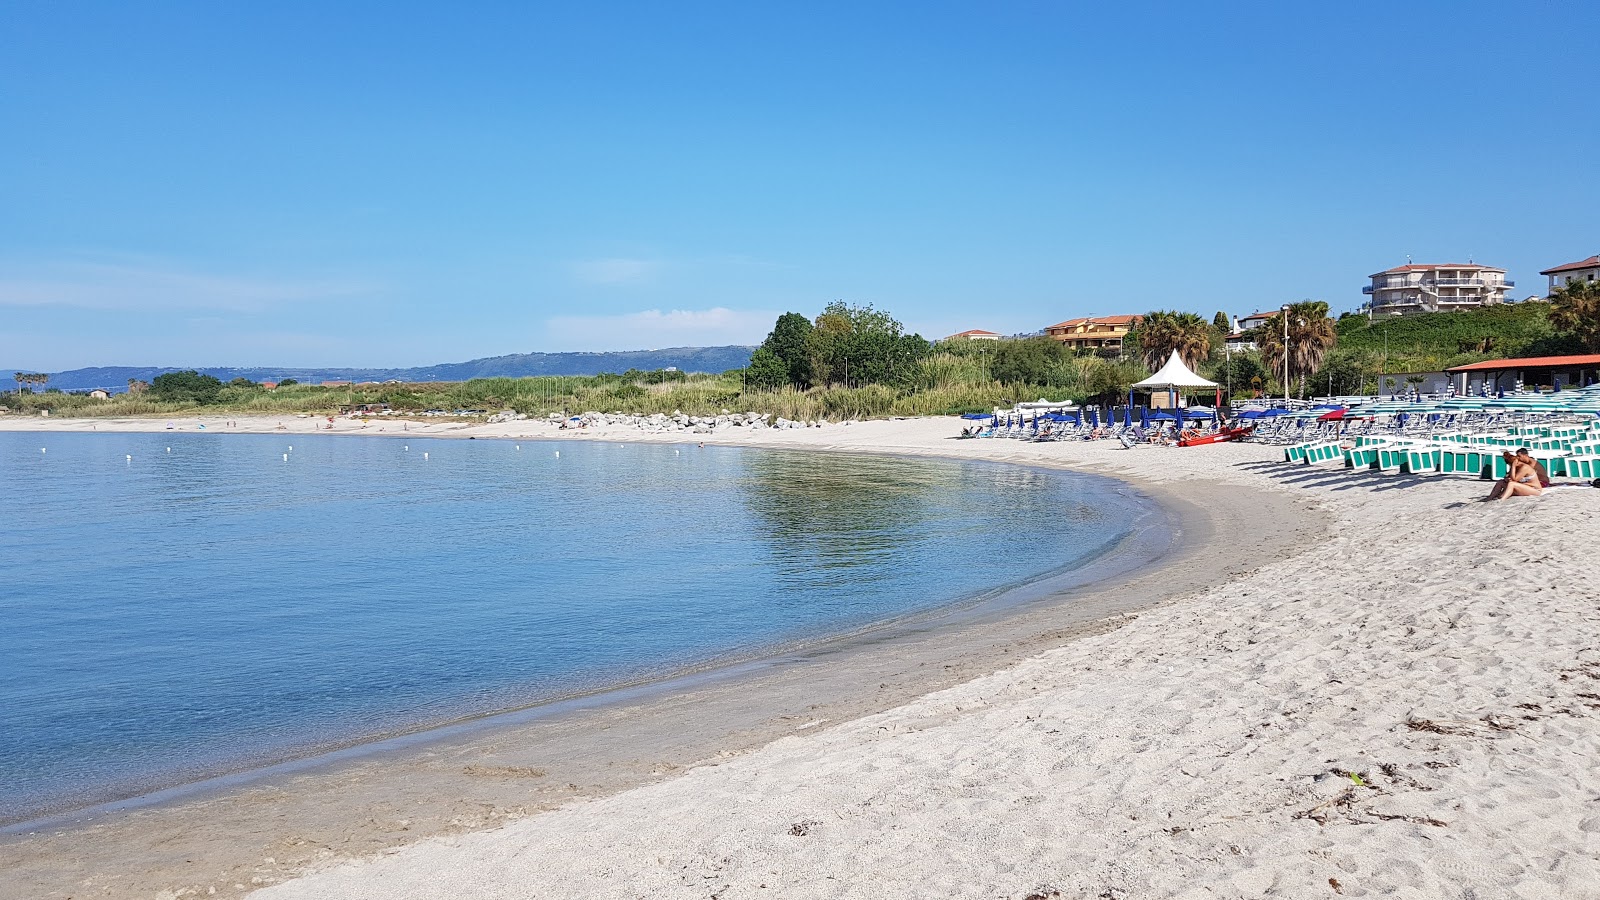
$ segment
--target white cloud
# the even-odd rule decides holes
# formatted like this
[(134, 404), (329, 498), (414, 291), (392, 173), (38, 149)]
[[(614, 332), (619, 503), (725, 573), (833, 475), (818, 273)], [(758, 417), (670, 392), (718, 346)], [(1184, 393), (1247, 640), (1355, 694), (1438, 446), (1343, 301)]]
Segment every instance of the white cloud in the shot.
[(0, 307), (57, 307), (107, 311), (200, 310), (242, 312), (255, 311), (283, 304), (342, 298), (374, 291), (375, 286), (354, 281), (270, 279), (212, 275), (147, 261), (121, 262), (72, 261), (28, 264), (0, 262)]
[(737, 310), (718, 307), (705, 310), (649, 310), (633, 313), (596, 316), (562, 316), (548, 319), (545, 330), (553, 349), (580, 351), (603, 351), (653, 349), (677, 346), (716, 346), (733, 344), (746, 345), (761, 343), (778, 316), (777, 312)]
[(598, 285), (642, 284), (651, 281), (663, 267), (661, 263), (651, 260), (627, 258), (598, 258), (570, 263), (573, 277), (580, 283)]

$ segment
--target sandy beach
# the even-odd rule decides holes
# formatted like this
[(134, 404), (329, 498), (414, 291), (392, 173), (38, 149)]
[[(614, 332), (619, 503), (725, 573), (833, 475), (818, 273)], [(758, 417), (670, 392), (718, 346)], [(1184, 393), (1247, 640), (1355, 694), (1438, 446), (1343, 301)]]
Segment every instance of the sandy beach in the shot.
[[(1600, 596), (1586, 558), (1600, 525), (1600, 491), (1574, 486), (1504, 503), (1476, 504), (1487, 485), (1458, 477), (1392, 476), (1278, 463), (1278, 448), (1253, 445), (1123, 450), (1113, 442), (955, 441), (956, 419), (863, 422), (789, 431), (730, 429), (713, 435), (643, 434), (633, 429), (562, 431), (541, 423), (338, 422), (335, 432), (404, 436), (690, 442), (983, 459), (1096, 472), (1130, 481), (1167, 507), (1177, 535), (1163, 563), (999, 615), (905, 629), (556, 715), (481, 727), (0, 840), (0, 896), (153, 897), (256, 895), (263, 898), (646, 897), (1208, 897), (1600, 897)], [(0, 430), (164, 431), (166, 421), (0, 419)], [(310, 432), (314, 419), (206, 419), (207, 431)]]

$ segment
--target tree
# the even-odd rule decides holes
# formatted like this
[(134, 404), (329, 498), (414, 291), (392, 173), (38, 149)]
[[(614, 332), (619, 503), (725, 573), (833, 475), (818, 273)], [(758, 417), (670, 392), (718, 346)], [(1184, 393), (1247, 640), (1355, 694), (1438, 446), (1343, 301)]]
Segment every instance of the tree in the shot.
[(786, 368), (786, 381), (800, 388), (809, 387), (813, 379), (810, 337), (813, 327), (811, 322), (799, 313), (787, 312), (779, 317), (772, 331), (760, 347), (770, 353), (783, 363)]
[(1189, 312), (1165, 311), (1152, 311), (1144, 316), (1135, 329), (1142, 359), (1150, 371), (1159, 371), (1174, 350), (1192, 371), (1210, 354), (1213, 337), (1211, 326), (1200, 315)]
[(1263, 383), (1267, 374), (1257, 356), (1247, 352), (1234, 352), (1207, 377), (1232, 392), (1249, 392), (1253, 385)]
[(1286, 355), (1288, 360), (1288, 383), (1301, 380), (1320, 369), (1329, 352), (1337, 343), (1338, 333), (1335, 321), (1328, 317), (1327, 302), (1306, 300), (1288, 306), (1288, 341), (1285, 345), (1285, 314), (1282, 310), (1254, 331), (1254, 338), (1264, 361), (1275, 377), (1284, 378)]
[(917, 363), (930, 352), (930, 344), (918, 334), (904, 334), (903, 325), (888, 313), (874, 308), (870, 304), (850, 305), (836, 300), (819, 314), (807, 339), (814, 383), (843, 383), (848, 385), (903, 382), (915, 377)]
[(49, 375), (45, 373), (30, 373), (18, 372), (14, 374), (14, 379), (18, 385), (18, 396), (23, 392), (23, 385), (29, 385), (28, 392), (32, 392), (31, 385), (48, 383)]
[(286, 378), (278, 382), (278, 387), (284, 387), (296, 385), (300, 382), (293, 378)]
[(789, 366), (777, 354), (763, 346), (753, 352), (750, 364), (744, 371), (743, 379), (746, 386), (758, 389), (774, 389), (791, 383)]
[(997, 342), (989, 369), (992, 378), (1004, 384), (1016, 384), (1057, 385), (1062, 379), (1063, 363), (1071, 356), (1061, 342), (1049, 337), (1035, 337), (1026, 339)]
[(213, 376), (201, 374), (193, 370), (161, 374), (152, 381), (152, 393), (159, 400), (200, 404), (214, 403), (218, 400), (222, 387), (221, 381)]
[(1574, 281), (1566, 284), (1550, 296), (1551, 305), (1550, 320), (1556, 328), (1573, 336), (1587, 353), (1600, 353), (1600, 283), (1592, 281)]
[(1230, 333), (1232, 328), (1229, 316), (1224, 311), (1218, 311), (1215, 315), (1212, 322), (1213, 326), (1224, 335)]

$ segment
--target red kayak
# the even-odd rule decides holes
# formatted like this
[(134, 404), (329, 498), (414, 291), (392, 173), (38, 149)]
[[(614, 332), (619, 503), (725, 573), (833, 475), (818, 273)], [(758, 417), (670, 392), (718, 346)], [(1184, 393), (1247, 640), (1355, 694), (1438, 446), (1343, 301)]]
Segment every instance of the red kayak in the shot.
[(1188, 447), (1241, 440), (1250, 435), (1254, 429), (1254, 425), (1248, 426), (1224, 429), (1214, 433), (1198, 436), (1181, 438), (1176, 444), (1181, 447)]

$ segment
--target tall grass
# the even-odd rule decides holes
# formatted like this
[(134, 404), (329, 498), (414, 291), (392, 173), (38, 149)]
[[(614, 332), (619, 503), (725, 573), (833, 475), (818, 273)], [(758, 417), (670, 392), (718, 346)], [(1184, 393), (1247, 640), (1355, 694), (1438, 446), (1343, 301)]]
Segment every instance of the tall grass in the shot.
[(897, 415), (932, 415), (982, 411), (1041, 396), (1051, 399), (1081, 399), (1086, 379), (1065, 377), (1077, 385), (1001, 384), (988, 377), (983, 359), (938, 352), (924, 360), (897, 385), (830, 386), (801, 390), (795, 388), (757, 389), (745, 386), (737, 373), (694, 375), (660, 383), (611, 375), (476, 379), (457, 383), (374, 384), (333, 387), (290, 385), (270, 391), (257, 387), (227, 386), (216, 403), (201, 405), (160, 401), (147, 394), (122, 394), (105, 401), (66, 393), (6, 394), (0, 397), (0, 406), (25, 415), (48, 409), (52, 415), (109, 417), (248, 414), (255, 415), (333, 414), (342, 407), (386, 403), (399, 413), (513, 410), (533, 417), (588, 412), (709, 416), (726, 411), (763, 413), (800, 421), (856, 419)]

